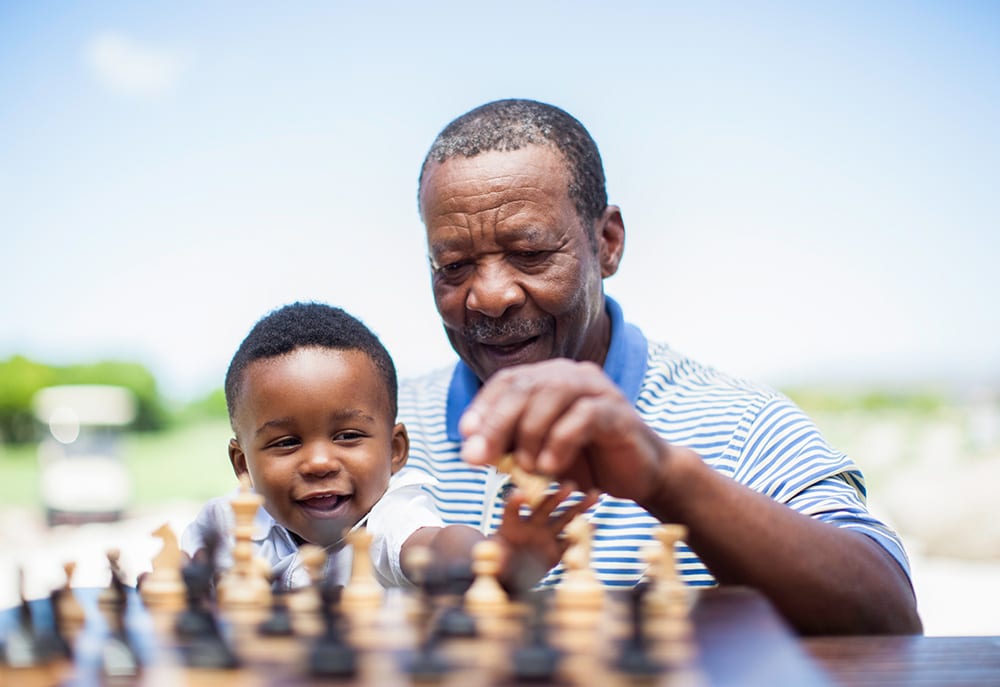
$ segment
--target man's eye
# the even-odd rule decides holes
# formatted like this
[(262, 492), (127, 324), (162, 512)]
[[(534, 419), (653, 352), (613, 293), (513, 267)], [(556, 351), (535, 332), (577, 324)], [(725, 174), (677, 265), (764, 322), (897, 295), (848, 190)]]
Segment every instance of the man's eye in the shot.
[(464, 278), (468, 275), (472, 268), (472, 263), (465, 261), (457, 261), (438, 266), (434, 266), (434, 273), (439, 276), (449, 281), (457, 281)]
[(546, 262), (552, 251), (537, 250), (539, 251), (520, 251), (512, 254), (510, 259), (518, 264), (524, 266), (537, 266)]

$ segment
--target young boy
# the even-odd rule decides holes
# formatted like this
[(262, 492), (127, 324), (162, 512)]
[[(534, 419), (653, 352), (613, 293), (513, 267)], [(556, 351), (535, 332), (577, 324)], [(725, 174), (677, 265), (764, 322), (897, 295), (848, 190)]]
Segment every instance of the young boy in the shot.
[[(403, 562), (412, 547), (429, 547), (436, 563), (471, 562), (471, 547), (484, 538), (476, 529), (460, 525), (444, 526), (423, 486), (427, 478), (421, 472), (401, 470), (407, 459), (409, 444), (406, 428), (397, 422), (397, 380), (393, 361), (376, 336), (361, 322), (340, 309), (317, 303), (295, 303), (269, 313), (252, 328), (232, 359), (225, 380), (227, 407), (235, 437), (229, 441), (229, 457), (236, 476), (245, 477), (264, 502), (255, 519), (255, 554), (271, 563), (275, 589), (292, 589), (310, 583), (296, 553), (305, 542), (325, 547), (329, 554), (328, 573), (338, 585), (346, 583), (350, 569), (350, 547), (345, 547), (344, 537), (351, 529), (365, 526), (373, 536), (371, 555), (376, 576), (384, 586), (410, 585)], [(552, 515), (571, 490), (563, 488), (543, 499), (526, 519), (518, 515), (525, 498), (515, 493), (508, 502), (497, 538), (505, 552), (501, 580), (508, 585), (534, 583), (561, 558), (566, 546), (558, 535), (571, 518), (593, 504), (592, 496)], [(231, 533), (222, 539), (217, 561), (222, 568), (231, 565), (233, 519), (228, 496), (210, 500), (183, 533), (181, 547), (191, 557), (202, 551), (207, 531)]]

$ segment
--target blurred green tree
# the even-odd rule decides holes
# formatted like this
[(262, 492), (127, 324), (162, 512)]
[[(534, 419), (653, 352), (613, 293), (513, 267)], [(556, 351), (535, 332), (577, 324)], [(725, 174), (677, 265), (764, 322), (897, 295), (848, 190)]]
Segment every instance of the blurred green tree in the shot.
[(35, 422), (31, 406), (31, 400), (37, 390), (56, 383), (56, 372), (52, 367), (32, 361), (23, 356), (17, 355), (5, 361), (0, 361), (0, 440), (9, 443), (23, 443), (35, 439)]
[(137, 415), (130, 428), (141, 431), (151, 431), (165, 428), (170, 423), (170, 416), (159, 392), (154, 375), (141, 364), (131, 362), (107, 361), (58, 367), (35, 362), (19, 354), (5, 361), (0, 361), (0, 441), (8, 443), (24, 443), (37, 439), (37, 428), (31, 404), (34, 393), (47, 386), (65, 384), (103, 384), (120, 385), (132, 391), (137, 401)]

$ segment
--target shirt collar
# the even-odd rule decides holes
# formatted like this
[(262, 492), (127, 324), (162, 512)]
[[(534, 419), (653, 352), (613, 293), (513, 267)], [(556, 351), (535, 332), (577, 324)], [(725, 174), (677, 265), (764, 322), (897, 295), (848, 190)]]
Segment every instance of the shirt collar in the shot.
[[(621, 307), (612, 298), (605, 296), (605, 307), (611, 321), (611, 339), (604, 366), (606, 373), (634, 405), (638, 399), (642, 381), (645, 375), (647, 362), (647, 341), (639, 328), (624, 321)], [(477, 375), (460, 359), (453, 373), (448, 393), (446, 417), (447, 436), (450, 441), (461, 442), (462, 438), (458, 430), (459, 419), (472, 400), (481, 385)]]

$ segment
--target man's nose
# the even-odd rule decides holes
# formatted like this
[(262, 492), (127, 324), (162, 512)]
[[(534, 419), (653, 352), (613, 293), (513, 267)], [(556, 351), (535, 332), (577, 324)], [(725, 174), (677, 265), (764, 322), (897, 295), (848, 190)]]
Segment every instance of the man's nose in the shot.
[(499, 318), (510, 308), (522, 305), (525, 300), (525, 292), (518, 282), (512, 269), (500, 259), (478, 263), (465, 301), (467, 308), (493, 318)]

